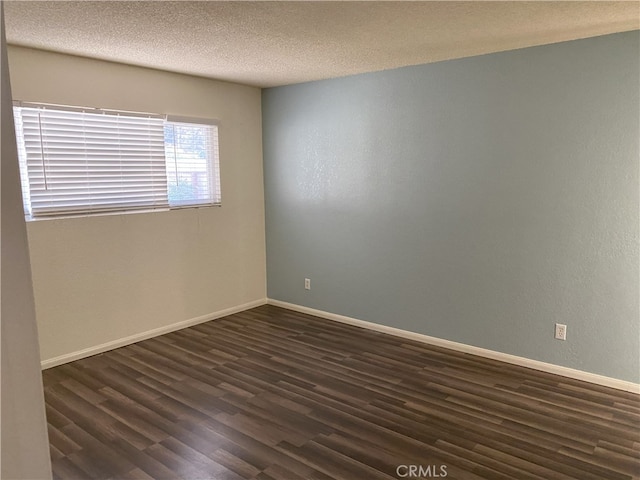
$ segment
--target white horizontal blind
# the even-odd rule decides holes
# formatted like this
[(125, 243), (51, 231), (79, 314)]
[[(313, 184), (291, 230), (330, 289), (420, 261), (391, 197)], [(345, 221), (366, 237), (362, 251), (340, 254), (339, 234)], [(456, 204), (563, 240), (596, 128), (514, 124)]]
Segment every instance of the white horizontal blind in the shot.
[(24, 211), (25, 215), (31, 215), (30, 197), (29, 186), (29, 181), (27, 171), (27, 158), (24, 143), (22, 119), (17, 110), (14, 107), (14, 115), (15, 129), (18, 151), (19, 164), (21, 183), (23, 201)]
[(31, 214), (35, 217), (39, 216), (86, 213), (134, 209), (167, 207), (167, 183), (165, 163), (163, 117), (157, 116), (90, 110), (23, 106), (14, 108), (17, 128), (21, 121), (28, 177)]
[(219, 204), (221, 200), (218, 149), (218, 126), (210, 124), (191, 123), (172, 121), (166, 121), (165, 126), (165, 147), (169, 203), (172, 207)]

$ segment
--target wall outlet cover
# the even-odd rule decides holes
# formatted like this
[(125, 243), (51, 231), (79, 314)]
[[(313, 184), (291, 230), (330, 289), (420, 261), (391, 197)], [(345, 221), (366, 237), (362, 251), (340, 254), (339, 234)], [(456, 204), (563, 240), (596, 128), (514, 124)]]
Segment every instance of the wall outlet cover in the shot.
[(563, 324), (558, 324), (557, 322), (555, 325), (555, 338), (561, 340), (566, 340), (567, 326)]

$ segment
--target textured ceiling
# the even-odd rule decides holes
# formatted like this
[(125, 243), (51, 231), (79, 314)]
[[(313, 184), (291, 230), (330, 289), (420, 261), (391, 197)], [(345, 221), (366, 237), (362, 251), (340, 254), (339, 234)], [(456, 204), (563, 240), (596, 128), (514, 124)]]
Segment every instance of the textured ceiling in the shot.
[(266, 87), (381, 70), (631, 30), (640, 29), (640, 3), (587, 1), (553, 2), (309, 2), (73, 1), (5, 1), (6, 28), (8, 43)]

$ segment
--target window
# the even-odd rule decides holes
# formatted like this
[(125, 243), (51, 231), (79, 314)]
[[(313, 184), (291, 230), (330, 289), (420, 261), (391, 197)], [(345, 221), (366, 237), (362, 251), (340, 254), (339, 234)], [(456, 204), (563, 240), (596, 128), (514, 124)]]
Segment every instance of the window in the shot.
[(25, 211), (30, 216), (37, 217), (209, 205), (219, 204), (221, 199), (218, 157), (218, 134), (217, 125), (156, 115), (65, 107), (21, 104), (14, 106), (14, 111)]
[[(164, 125), (164, 142), (169, 205), (174, 206), (203, 205), (220, 202), (219, 187), (220, 182), (217, 155), (218, 148), (217, 139), (217, 127), (209, 125), (172, 121), (166, 121)], [(212, 162), (212, 152), (216, 152), (214, 162)], [(216, 168), (210, 168), (215, 163)]]

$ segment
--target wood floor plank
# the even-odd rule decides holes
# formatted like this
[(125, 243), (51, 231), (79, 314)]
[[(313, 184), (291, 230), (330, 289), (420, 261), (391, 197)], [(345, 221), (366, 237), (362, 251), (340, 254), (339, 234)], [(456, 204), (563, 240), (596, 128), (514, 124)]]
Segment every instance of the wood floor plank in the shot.
[(259, 474), (262, 470), (239, 458), (223, 448), (221, 448), (214, 451), (210, 456), (210, 457), (221, 465), (225, 466), (230, 471), (234, 472), (244, 478), (249, 479), (254, 477)]
[(640, 396), (633, 394), (417, 342), (270, 306), (263, 306), (44, 371), (43, 378), (54, 479), (182, 480), (386, 480), (403, 478), (399, 466), (445, 467), (448, 478), (466, 480), (640, 480)]
[(52, 459), (52, 472), (55, 479), (84, 480), (88, 478), (92, 478), (90, 474), (77, 467), (67, 456), (59, 459)]
[(233, 427), (230, 427), (213, 419), (196, 424), (184, 425), (197, 433), (205, 438), (212, 433), (223, 435), (229, 442), (224, 448), (234, 455), (261, 470), (265, 469), (270, 465), (277, 464), (297, 474), (307, 478), (313, 478), (318, 472), (307, 465), (263, 442), (248, 435)]

